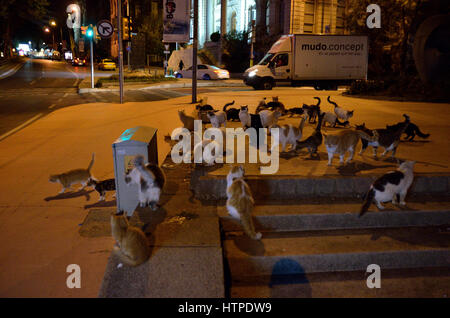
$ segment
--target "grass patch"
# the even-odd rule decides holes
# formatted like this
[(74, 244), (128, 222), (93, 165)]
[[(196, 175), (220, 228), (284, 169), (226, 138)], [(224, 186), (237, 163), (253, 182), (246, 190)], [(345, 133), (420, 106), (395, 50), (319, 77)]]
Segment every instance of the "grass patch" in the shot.
[[(162, 75), (153, 76), (149, 75), (148, 76), (136, 75), (124, 75), (124, 82), (127, 83), (151, 83), (149, 84), (155, 83), (171, 81), (177, 81), (177, 79), (175, 78), (169, 77), (165, 77)], [(118, 83), (119, 81), (119, 76), (117, 75), (112, 75), (111, 77), (103, 78), (99, 78), (96, 84), (96, 87), (101, 87), (104, 85), (102, 84), (111, 83)]]

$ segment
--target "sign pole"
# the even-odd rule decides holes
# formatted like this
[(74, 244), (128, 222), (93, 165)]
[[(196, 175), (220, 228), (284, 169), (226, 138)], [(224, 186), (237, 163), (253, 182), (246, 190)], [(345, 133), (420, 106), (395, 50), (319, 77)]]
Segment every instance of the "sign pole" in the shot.
[(121, 16), (122, 7), (121, 0), (117, 0), (117, 11), (118, 9), (117, 15), (118, 25), (117, 23), (118, 31), (118, 49), (119, 71), (119, 84), (120, 100), (120, 104), (123, 104), (123, 58), (122, 37), (122, 14)]
[(94, 67), (93, 50), (93, 36), (91, 36), (90, 39), (90, 54), (91, 72), (91, 88), (94, 88)]
[(197, 59), (198, 37), (198, 0), (194, 0), (194, 20), (193, 41), (193, 48), (192, 79), (192, 103), (196, 103), (197, 101)]

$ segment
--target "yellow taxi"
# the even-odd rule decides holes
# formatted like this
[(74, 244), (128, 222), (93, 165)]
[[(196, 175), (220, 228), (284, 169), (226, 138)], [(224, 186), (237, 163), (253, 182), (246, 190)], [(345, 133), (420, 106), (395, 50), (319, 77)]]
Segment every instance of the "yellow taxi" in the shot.
[(116, 64), (113, 60), (109, 59), (102, 59), (98, 66), (98, 69), (101, 70), (115, 70), (116, 68)]

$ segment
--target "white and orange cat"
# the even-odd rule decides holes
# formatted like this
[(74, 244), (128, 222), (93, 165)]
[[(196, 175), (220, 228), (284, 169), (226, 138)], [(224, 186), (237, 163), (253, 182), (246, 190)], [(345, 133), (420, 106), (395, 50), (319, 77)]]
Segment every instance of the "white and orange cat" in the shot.
[(331, 166), (334, 154), (338, 154), (340, 158), (340, 163), (343, 164), (344, 162), (344, 157), (346, 152), (349, 152), (350, 154), (345, 163), (349, 162), (353, 159), (355, 148), (360, 138), (365, 139), (369, 141), (373, 141), (377, 139), (379, 135), (370, 136), (362, 131), (348, 130), (344, 130), (335, 135), (327, 134), (323, 133), (324, 139), (324, 143), (326, 147), (328, 155), (328, 165)]
[(271, 127), (276, 128), (280, 128), (279, 139), (279, 143), (280, 143), (282, 147), (281, 151), (284, 153), (288, 144), (292, 145), (292, 146), (291, 150), (295, 150), (297, 145), (297, 142), (302, 138), (302, 134), (304, 126), (306, 119), (302, 116), (299, 126), (295, 126), (291, 124), (287, 125), (287, 124), (281, 126), (275, 125)]
[(149, 243), (143, 231), (136, 227), (130, 225), (125, 214), (120, 214), (118, 215), (113, 212), (111, 215), (111, 233), (118, 245), (114, 247), (114, 251), (124, 263), (130, 266), (137, 266), (147, 261), (150, 256), (150, 250)]
[(261, 232), (256, 233), (252, 218), (252, 213), (254, 202), (250, 188), (244, 179), (244, 168), (241, 166), (233, 166), (227, 176), (227, 199), (226, 206), (230, 216), (237, 220), (239, 220), (246, 234), (251, 238), (255, 240), (260, 240), (262, 236)]
[(76, 169), (60, 174), (50, 175), (49, 182), (56, 183), (60, 183), (63, 187), (59, 193), (64, 193), (66, 189), (70, 188), (73, 184), (81, 184), (82, 188), (80, 190), (85, 188), (92, 177), (90, 170), (94, 164), (95, 154), (93, 154), (91, 161), (86, 169)]

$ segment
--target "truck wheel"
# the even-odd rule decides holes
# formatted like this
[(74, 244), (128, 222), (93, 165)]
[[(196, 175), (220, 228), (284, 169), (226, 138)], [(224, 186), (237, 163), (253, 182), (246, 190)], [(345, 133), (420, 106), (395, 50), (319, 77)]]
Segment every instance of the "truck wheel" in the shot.
[(272, 90), (273, 84), (271, 80), (267, 79), (262, 82), (261, 87), (264, 90)]

